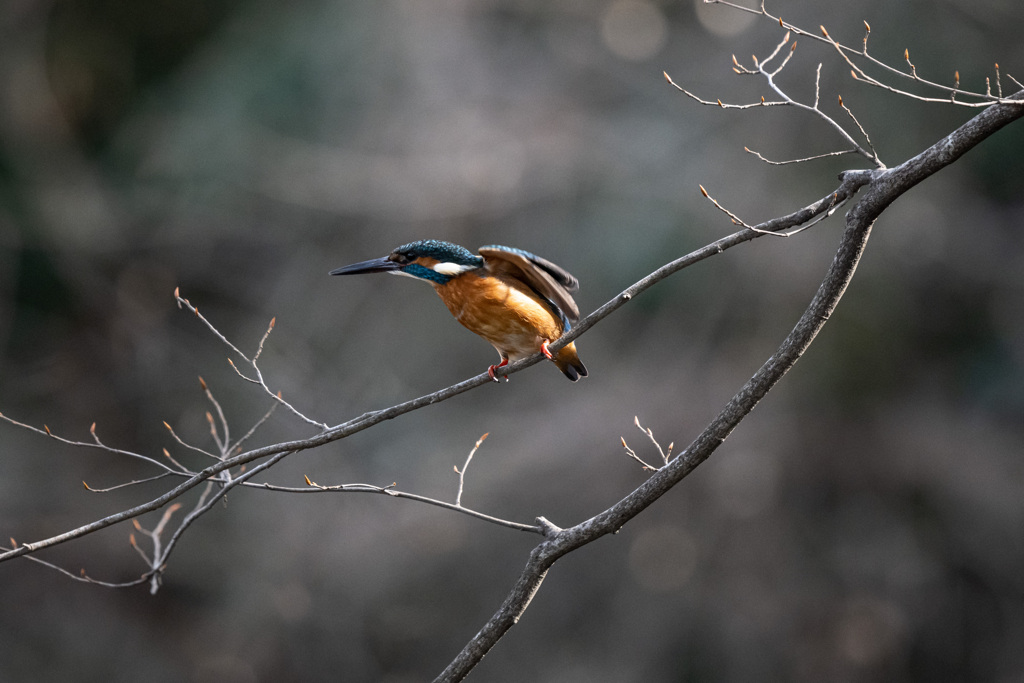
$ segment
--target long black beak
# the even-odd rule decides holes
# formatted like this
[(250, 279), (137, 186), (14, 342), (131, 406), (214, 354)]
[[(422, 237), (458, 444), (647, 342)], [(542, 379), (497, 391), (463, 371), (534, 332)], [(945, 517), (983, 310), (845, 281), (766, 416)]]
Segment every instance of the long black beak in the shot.
[(339, 275), (368, 273), (385, 272), (397, 270), (402, 267), (399, 263), (392, 261), (387, 257), (383, 257), (353, 264), (330, 271), (330, 275)]

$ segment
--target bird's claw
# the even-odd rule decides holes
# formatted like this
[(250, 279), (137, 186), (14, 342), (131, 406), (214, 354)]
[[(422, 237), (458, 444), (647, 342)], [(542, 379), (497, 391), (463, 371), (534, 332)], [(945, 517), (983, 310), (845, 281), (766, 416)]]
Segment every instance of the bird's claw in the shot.
[[(487, 373), (491, 380), (495, 382), (500, 382), (500, 380), (496, 377), (495, 370), (502, 367), (508, 365), (508, 359), (503, 359), (501, 363), (497, 365), (493, 365), (489, 366)], [(505, 381), (508, 382), (508, 378), (505, 374)]]

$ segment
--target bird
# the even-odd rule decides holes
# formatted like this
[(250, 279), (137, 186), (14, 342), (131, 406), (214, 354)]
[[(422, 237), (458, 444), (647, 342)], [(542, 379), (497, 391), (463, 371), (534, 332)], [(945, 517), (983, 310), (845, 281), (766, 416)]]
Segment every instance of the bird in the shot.
[(430, 284), (459, 323), (491, 344), (500, 353), (500, 363), (489, 366), (487, 373), (497, 383), (496, 371), (508, 364), (540, 352), (553, 362), (564, 375), (574, 382), (589, 373), (578, 355), (574, 342), (567, 344), (556, 352), (549, 351), (548, 346), (568, 331), (579, 318), (579, 308), (570, 294), (578, 289), (578, 280), (558, 265), (524, 250), (498, 245), (480, 246), (478, 255), (459, 245), (436, 239), (415, 241), (398, 247), (387, 256), (356, 263), (329, 271), (332, 276), (383, 272), (411, 277)]

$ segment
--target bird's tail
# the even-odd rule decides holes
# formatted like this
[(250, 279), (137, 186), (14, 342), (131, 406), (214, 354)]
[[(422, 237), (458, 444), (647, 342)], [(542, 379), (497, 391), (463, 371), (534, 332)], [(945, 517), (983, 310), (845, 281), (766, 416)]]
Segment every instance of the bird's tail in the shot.
[(572, 381), (576, 381), (582, 376), (587, 376), (588, 372), (578, 355), (574, 343), (570, 343), (561, 349), (552, 360), (562, 373)]

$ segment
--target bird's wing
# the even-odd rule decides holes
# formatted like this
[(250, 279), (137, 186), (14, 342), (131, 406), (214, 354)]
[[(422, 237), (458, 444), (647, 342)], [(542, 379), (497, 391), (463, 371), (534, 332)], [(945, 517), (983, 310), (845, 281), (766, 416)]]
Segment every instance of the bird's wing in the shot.
[(497, 245), (487, 245), (478, 250), (485, 260), (485, 266), (492, 274), (509, 276), (522, 282), (550, 301), (572, 322), (579, 320), (579, 310), (570, 293), (578, 289), (579, 284), (575, 277), (554, 263), (526, 251)]

